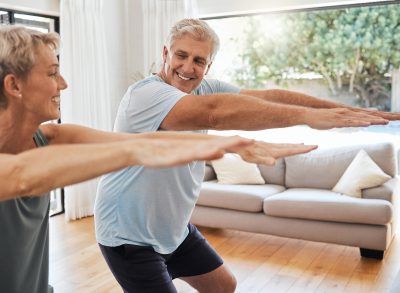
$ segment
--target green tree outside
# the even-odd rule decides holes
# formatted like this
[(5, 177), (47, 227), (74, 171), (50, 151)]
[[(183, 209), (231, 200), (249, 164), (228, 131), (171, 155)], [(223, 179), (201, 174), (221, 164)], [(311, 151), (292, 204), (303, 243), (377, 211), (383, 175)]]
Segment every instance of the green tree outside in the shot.
[(374, 107), (384, 110), (390, 110), (391, 83), (390, 72), (400, 67), (400, 5), (385, 5), (387, 6), (366, 7), (295, 13), (278, 15), (284, 25), (282, 35), (270, 37), (263, 30), (268, 24), (268, 16), (257, 16), (249, 17), (245, 25), (246, 39), (244, 51), (241, 56), (243, 64), (235, 73), (235, 81), (240, 85), (245, 87), (262, 88), (267, 80), (273, 80), (279, 84), (283, 84), (297, 75), (312, 72), (321, 75), (334, 95), (339, 95), (344, 92), (354, 92), (357, 98), (358, 105), (365, 107)]

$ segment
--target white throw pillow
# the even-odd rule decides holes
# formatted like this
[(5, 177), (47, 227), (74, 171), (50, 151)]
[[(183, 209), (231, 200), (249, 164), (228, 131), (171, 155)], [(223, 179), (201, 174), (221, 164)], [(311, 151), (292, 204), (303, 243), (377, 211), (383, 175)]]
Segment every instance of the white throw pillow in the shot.
[(239, 155), (235, 154), (225, 154), (223, 158), (211, 162), (218, 179), (218, 183), (225, 184), (266, 184), (256, 164), (249, 163), (244, 161)]
[(361, 198), (362, 193), (362, 189), (374, 187), (379, 186), (392, 178), (382, 171), (378, 165), (371, 159), (365, 150), (360, 150), (355, 157), (342, 176), (332, 190), (332, 191), (355, 197)]

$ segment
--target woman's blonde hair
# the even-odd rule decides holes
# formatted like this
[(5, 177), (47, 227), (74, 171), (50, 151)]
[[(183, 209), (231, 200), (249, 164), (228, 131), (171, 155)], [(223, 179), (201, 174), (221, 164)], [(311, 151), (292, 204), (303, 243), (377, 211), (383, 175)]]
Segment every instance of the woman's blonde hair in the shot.
[(4, 79), (7, 74), (14, 74), (20, 78), (26, 78), (35, 63), (35, 56), (36, 58), (38, 48), (42, 45), (49, 45), (52, 49), (57, 50), (59, 46), (59, 35), (56, 33), (45, 33), (19, 26), (4, 26), (0, 26), (0, 107), (3, 107), (7, 105), (7, 100), (3, 91), (3, 87)]
[(186, 35), (190, 36), (194, 39), (200, 41), (211, 41), (212, 45), (212, 52), (210, 58), (212, 62), (219, 49), (220, 43), (218, 35), (215, 32), (205, 21), (198, 19), (183, 19), (174, 24), (174, 25), (170, 30), (168, 37), (167, 37), (165, 46), (170, 50), (172, 46), (176, 39), (179, 39)]

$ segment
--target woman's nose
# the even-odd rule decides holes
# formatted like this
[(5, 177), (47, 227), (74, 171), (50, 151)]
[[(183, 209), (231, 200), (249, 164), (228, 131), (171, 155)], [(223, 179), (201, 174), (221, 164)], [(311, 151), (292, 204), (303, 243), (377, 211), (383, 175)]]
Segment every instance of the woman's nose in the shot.
[(65, 80), (61, 74), (59, 77), (59, 86), (61, 90), (66, 89), (68, 86), (67, 82)]

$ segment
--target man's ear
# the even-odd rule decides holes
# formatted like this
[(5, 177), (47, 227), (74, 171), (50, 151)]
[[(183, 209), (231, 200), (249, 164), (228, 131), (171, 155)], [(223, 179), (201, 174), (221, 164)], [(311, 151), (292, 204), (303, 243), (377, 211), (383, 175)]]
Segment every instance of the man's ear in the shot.
[(8, 74), (4, 77), (3, 82), (3, 89), (4, 93), (8, 96), (17, 97), (21, 97), (22, 95), (20, 82), (18, 78), (13, 74)]
[(212, 62), (210, 62), (207, 66), (207, 68), (204, 75), (207, 75), (209, 71), (212, 64)]
[(165, 65), (168, 54), (168, 50), (165, 45), (163, 48), (163, 62)]

